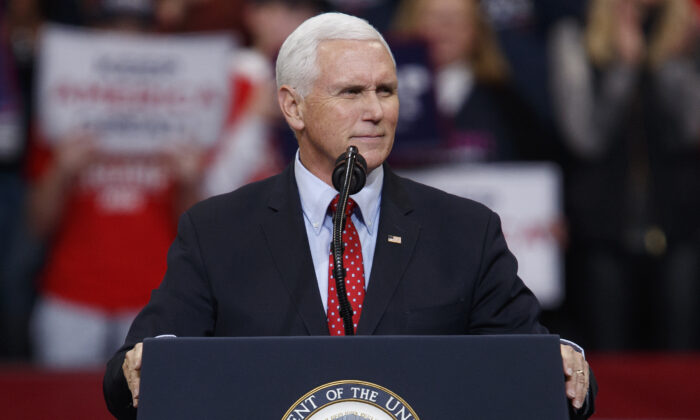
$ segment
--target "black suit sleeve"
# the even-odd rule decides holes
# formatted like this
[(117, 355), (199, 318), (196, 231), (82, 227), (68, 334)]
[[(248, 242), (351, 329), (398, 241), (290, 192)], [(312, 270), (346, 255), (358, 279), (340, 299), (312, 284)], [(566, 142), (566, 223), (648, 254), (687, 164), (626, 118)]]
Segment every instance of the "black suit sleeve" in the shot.
[[(500, 220), (496, 213), (491, 213), (489, 220), (483, 245), (481, 266), (479, 272), (479, 279), (475, 289), (472, 311), (470, 315), (470, 331), (477, 334), (500, 333), (548, 333), (547, 329), (539, 323), (539, 304), (536, 298), (517, 275), (517, 261), (508, 249), (501, 227)], [(576, 411), (569, 403), (569, 417), (576, 420), (589, 418), (594, 412), (598, 385), (590, 367), (590, 383), (586, 399), (582, 408)]]
[(470, 334), (539, 333), (547, 333), (547, 329), (540, 324), (538, 320), (540, 311), (539, 303), (534, 295), (525, 285), (517, 275), (517, 261), (508, 248), (502, 231), (499, 217), (491, 211), (482, 244), (480, 267), (474, 289), (468, 328)]
[(215, 326), (216, 302), (212, 294), (203, 257), (199, 245), (196, 229), (189, 213), (184, 213), (180, 220), (178, 228), (178, 235), (168, 251), (167, 272), (159, 288), (153, 291), (149, 302), (134, 320), (123, 346), (108, 363), (103, 382), (103, 390), (108, 409), (119, 419), (134, 419), (137, 411), (131, 406), (131, 395), (121, 368), (126, 352), (143, 339), (164, 334), (172, 334), (178, 336), (213, 336)]

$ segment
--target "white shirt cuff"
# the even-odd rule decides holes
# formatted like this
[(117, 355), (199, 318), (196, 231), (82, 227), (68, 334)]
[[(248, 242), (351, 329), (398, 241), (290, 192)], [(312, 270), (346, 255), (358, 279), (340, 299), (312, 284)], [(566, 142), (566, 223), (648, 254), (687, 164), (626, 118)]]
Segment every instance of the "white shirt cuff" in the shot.
[(584, 349), (575, 343), (571, 341), (564, 339), (560, 338), (560, 343), (563, 344), (571, 346), (576, 351), (580, 353), (581, 353), (585, 360), (585, 353)]

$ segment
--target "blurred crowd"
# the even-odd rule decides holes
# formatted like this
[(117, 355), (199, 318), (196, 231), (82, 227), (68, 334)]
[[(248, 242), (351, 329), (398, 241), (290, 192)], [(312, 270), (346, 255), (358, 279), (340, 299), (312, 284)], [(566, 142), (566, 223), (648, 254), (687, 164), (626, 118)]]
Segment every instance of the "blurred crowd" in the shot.
[[(119, 346), (131, 321), (164, 274), (167, 248), (174, 238), (179, 214), (195, 202), (276, 173), (290, 161), (296, 150), (295, 141), (277, 109), (274, 78), (274, 56), (285, 37), (306, 18), (324, 11), (341, 11), (365, 18), (385, 35), (391, 45), (413, 45), (425, 52), (433, 80), (432, 115), (421, 116), (436, 122), (429, 153), (411, 154), (412, 143), (397, 137), (392, 165), (397, 167), (513, 161), (548, 161), (560, 166), (564, 177), (564, 221), (560, 237), (566, 253), (566, 300), (560, 307), (544, 312), (544, 320), (553, 330), (591, 350), (700, 350), (700, 0), (10, 0), (0, 0), (0, 360), (29, 360), (45, 366), (64, 367), (99, 365)], [(80, 131), (61, 139), (47, 139), (36, 111), (39, 33), (47, 22), (126, 33), (166, 34), (223, 33), (237, 42), (228, 71), (232, 95), (221, 133), (214, 147), (204, 151), (185, 141), (157, 153), (115, 156), (104, 153), (91, 133)], [(118, 173), (145, 173), (149, 183), (125, 181)]]

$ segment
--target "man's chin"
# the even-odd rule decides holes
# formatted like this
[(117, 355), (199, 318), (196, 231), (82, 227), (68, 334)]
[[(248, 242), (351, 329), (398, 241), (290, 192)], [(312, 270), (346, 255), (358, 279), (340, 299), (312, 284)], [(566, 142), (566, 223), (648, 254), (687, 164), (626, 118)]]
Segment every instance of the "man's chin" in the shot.
[(365, 155), (365, 154), (360, 153), (365, 159), (367, 163), (367, 168), (368, 172), (370, 172), (377, 168), (381, 166), (386, 159), (389, 153), (374, 153), (370, 152)]
[(360, 153), (367, 163), (367, 167), (368, 171), (371, 171), (382, 165), (388, 156), (391, 148), (387, 149), (385, 145), (374, 144), (376, 145), (359, 142), (355, 143), (351, 142), (348, 144), (357, 146)]

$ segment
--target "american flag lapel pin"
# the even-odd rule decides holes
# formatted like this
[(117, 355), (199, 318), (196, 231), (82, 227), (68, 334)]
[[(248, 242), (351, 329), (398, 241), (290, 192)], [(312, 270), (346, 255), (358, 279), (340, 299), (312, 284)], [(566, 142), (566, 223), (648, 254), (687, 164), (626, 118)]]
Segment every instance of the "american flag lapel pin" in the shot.
[(392, 235), (388, 235), (388, 242), (397, 244), (401, 244), (402, 242), (402, 238), (399, 236)]

